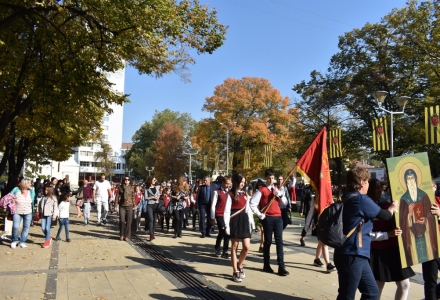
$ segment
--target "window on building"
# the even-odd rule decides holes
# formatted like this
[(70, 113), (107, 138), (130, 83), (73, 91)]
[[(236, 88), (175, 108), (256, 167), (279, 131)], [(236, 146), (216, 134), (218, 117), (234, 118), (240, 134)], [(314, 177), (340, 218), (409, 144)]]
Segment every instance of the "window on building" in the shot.
[(87, 147), (93, 148), (93, 143), (89, 142), (88, 142), (84, 145)]
[(98, 163), (96, 162), (91, 162), (91, 167), (97, 167)]
[(121, 169), (121, 163), (117, 163), (116, 165), (116, 169)]
[(80, 166), (85, 167), (89, 167), (89, 162), (85, 161), (80, 161)]
[(122, 163), (122, 169), (125, 170), (126, 168), (125, 162), (123, 165)]

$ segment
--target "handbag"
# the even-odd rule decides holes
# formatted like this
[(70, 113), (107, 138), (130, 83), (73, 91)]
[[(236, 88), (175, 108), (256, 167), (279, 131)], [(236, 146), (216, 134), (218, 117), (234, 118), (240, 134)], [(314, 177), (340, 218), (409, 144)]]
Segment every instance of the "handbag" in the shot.
[(83, 199), (83, 190), (81, 187), (80, 189), (76, 195), (76, 199), (79, 199), (77, 200), (82, 199)]
[(41, 217), (40, 213), (35, 213), (33, 217), (33, 221), (35, 222), (39, 222), (41, 218)]
[(288, 214), (288, 222), (287, 220), (288, 225), (292, 225), (292, 219), (290, 211)]
[(166, 215), (167, 217), (171, 217), (173, 215), (174, 209), (174, 208), (171, 202), (170, 202), (167, 207), (166, 210)]

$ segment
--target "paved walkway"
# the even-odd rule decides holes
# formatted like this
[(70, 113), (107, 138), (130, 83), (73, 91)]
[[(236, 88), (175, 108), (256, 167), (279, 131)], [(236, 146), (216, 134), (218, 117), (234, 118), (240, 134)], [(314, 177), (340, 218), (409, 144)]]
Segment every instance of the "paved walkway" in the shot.
[[(306, 237), (306, 247), (299, 246), (298, 242), (304, 219), (295, 218), (284, 232), (286, 269), (291, 273), (285, 277), (261, 272), (262, 264), (262, 254), (258, 252), (259, 234), (254, 234), (251, 240), (251, 250), (245, 264), (246, 277), (241, 284), (231, 281), (232, 269), (229, 260), (213, 257), (216, 234), (202, 239), (199, 233), (184, 229), (182, 238), (173, 239), (171, 234), (159, 233), (153, 242), (147, 241), (147, 236), (140, 234), (129, 243), (119, 241), (119, 235), (115, 227), (116, 216), (111, 217), (115, 222), (99, 228), (93, 219), (92, 225), (84, 226), (82, 220), (74, 218), (74, 208), (72, 206), (70, 224), (71, 243), (67, 243), (63, 234), (63, 241), (53, 242), (50, 248), (40, 248), (44, 238), (39, 226), (32, 227), (27, 244), (28, 248), (11, 249), (7, 240), (0, 247), (0, 289), (2, 298), (11, 299), (203, 299), (335, 299), (337, 294), (337, 272), (326, 274), (325, 269), (312, 266), (317, 241), (314, 237)], [(413, 267), (417, 274), (412, 280), (409, 299), (423, 299), (423, 288), (421, 276), (421, 265)], [(395, 284), (389, 283), (385, 288), (382, 299), (394, 299)], [(275, 245), (271, 248), (272, 268), (277, 271), (275, 249)], [(52, 236), (55, 236), (57, 228), (52, 228)], [(96, 220), (96, 212), (92, 212), (92, 216)]]

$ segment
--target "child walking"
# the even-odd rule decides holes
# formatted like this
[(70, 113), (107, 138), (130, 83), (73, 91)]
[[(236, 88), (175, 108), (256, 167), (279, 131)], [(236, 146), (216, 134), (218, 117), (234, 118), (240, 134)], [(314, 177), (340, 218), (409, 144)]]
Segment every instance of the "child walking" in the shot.
[(57, 233), (56, 240), (59, 241), (61, 240), (60, 235), (62, 231), (63, 227), (65, 227), (66, 237), (66, 242), (70, 242), (71, 241), (69, 237), (69, 217), (70, 203), (68, 194), (62, 194), (60, 198), (61, 201), (58, 207), (59, 211), (59, 213), (60, 225)]
[(45, 187), (45, 195), (40, 202), (38, 211), (41, 216), (41, 227), (43, 232), (45, 236), (45, 241), (42, 245), (43, 248), (46, 248), (50, 246), (52, 239), (50, 235), (50, 232), (52, 220), (55, 221), (58, 214), (57, 198), (54, 194), (54, 187)]
[(84, 226), (88, 226), (89, 224), (90, 215), (91, 209), (91, 203), (92, 199), (90, 198), (84, 198), (85, 200), (83, 204), (83, 210), (84, 222)]

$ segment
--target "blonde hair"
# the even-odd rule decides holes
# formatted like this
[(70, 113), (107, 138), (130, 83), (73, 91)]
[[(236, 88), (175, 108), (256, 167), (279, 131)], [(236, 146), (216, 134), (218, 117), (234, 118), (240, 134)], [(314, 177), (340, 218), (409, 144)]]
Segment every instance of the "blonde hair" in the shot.
[(20, 190), (23, 191), (26, 187), (27, 185), (32, 183), (30, 179), (26, 178), (23, 178), (20, 182)]

